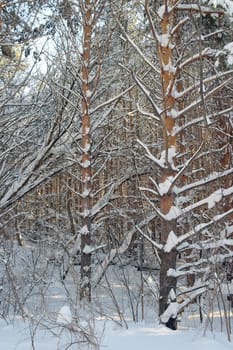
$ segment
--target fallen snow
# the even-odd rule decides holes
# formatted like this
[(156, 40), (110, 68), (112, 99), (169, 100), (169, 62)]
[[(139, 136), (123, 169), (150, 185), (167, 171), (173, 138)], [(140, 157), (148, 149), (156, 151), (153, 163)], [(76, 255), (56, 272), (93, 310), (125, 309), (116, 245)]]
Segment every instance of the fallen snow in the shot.
[(106, 350), (127, 350), (131, 349), (136, 350), (153, 350), (157, 349), (166, 350), (205, 350), (209, 348), (212, 350), (225, 350), (232, 349), (232, 344), (227, 343), (221, 336), (215, 340), (215, 335), (210, 335), (207, 337), (202, 337), (195, 332), (182, 330), (183, 331), (172, 331), (163, 326), (146, 325), (139, 325), (141, 324), (132, 326), (127, 330), (124, 331), (120, 330), (119, 331), (110, 333), (106, 340)]
[(64, 305), (66, 306), (64, 306), (62, 307), (59, 312), (57, 318), (57, 323), (66, 324), (68, 324), (72, 322), (72, 316), (71, 311), (69, 307), (69, 306)]
[[(100, 340), (100, 348), (107, 350), (143, 350), (141, 349), (150, 350), (160, 349), (165, 350), (188, 350), (205, 350), (211, 348), (211, 350), (232, 350), (232, 343), (227, 342), (225, 334), (214, 333), (216, 334), (209, 333), (203, 337), (202, 331), (194, 330), (181, 329), (177, 331), (173, 331), (162, 325), (148, 323), (130, 324), (128, 329), (123, 329), (116, 324), (109, 321), (104, 327), (100, 320), (99, 329), (104, 328), (104, 333)], [(83, 350), (92, 349), (92, 347), (85, 346), (84, 344), (71, 344), (72, 338), (71, 332), (66, 328), (60, 329), (51, 331), (47, 330), (36, 329), (34, 339), (34, 349), (39, 350), (62, 350), (66, 349), (73, 350), (81, 349)], [(2, 320), (0, 323), (0, 345), (2, 350), (33, 350), (30, 332), (26, 323), (17, 321), (13, 324), (7, 324)]]

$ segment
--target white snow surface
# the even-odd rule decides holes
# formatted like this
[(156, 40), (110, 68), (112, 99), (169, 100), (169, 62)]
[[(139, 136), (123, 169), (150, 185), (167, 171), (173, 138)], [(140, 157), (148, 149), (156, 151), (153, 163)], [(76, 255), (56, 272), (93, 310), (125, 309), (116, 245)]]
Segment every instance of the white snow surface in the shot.
[(69, 306), (66, 305), (62, 307), (59, 312), (57, 318), (57, 322), (60, 323), (64, 324), (68, 324), (72, 322), (72, 316), (71, 311)]
[[(203, 336), (202, 333), (194, 330), (181, 329), (177, 331), (173, 331), (162, 325), (141, 323), (137, 324), (129, 324), (129, 329), (124, 329), (109, 321), (105, 326), (105, 330), (100, 342), (101, 342), (100, 348), (107, 350), (142, 350), (140, 349), (151, 350), (159, 349), (166, 350), (188, 350), (205, 350), (211, 348), (211, 350), (232, 350), (232, 344), (227, 341), (223, 334), (216, 333)], [(33, 350), (30, 333), (27, 327), (27, 324), (22, 321), (15, 321), (14, 325), (5, 323), (2, 319), (0, 322), (0, 348), (3, 350)], [(37, 329), (34, 339), (34, 349), (39, 350), (63, 350), (67, 348), (70, 340), (70, 336), (67, 329), (60, 330), (57, 333), (39, 329)], [(74, 344), (69, 346), (69, 350), (81, 349), (85, 350), (89, 348), (81, 344)]]
[[(77, 276), (73, 269), (66, 283), (64, 291), (58, 276), (52, 268), (51, 285), (44, 295), (43, 299), (46, 303), (46, 309), (38, 307), (34, 308), (34, 304), (39, 297), (37, 293), (25, 307), (25, 319), (18, 315), (0, 318), (0, 350), (103, 350), (142, 350), (153, 350), (157, 349), (166, 350), (187, 350), (205, 350), (211, 347), (211, 350), (232, 350), (232, 343), (228, 342), (225, 329), (219, 334), (219, 327), (212, 333), (203, 334), (205, 327), (199, 324), (199, 320), (195, 321), (198, 316), (198, 306), (193, 304), (188, 312), (184, 312), (178, 327), (178, 331), (173, 331), (158, 323), (154, 304), (145, 302), (145, 315), (143, 322), (139, 312), (138, 323), (133, 323), (131, 313), (127, 306), (128, 298), (124, 288), (117, 276), (121, 274), (122, 268), (116, 269), (116, 265), (109, 267), (108, 274), (109, 281), (121, 308), (124, 313), (125, 323), (120, 321), (119, 316), (114, 310), (111, 299), (106, 292), (106, 284), (103, 289), (99, 286), (93, 294), (93, 305), (76, 304), (76, 292)], [(127, 270), (127, 276), (131, 276), (133, 282), (132, 287), (136, 291), (139, 285), (141, 273), (137, 273), (134, 266)], [(145, 287), (145, 297), (151, 289), (156, 296), (158, 289), (156, 278), (146, 274), (150, 288)], [(163, 317), (164, 319), (176, 314), (179, 310), (180, 304), (172, 302)], [(216, 325), (219, 325), (218, 313), (213, 315)], [(172, 289), (170, 296), (171, 301), (175, 298), (175, 293)], [(87, 339), (96, 341), (93, 345), (87, 343)], [(101, 313), (98, 312), (98, 305), (101, 301)], [(126, 324), (128, 328), (120, 326)], [(60, 275), (60, 269), (56, 270)], [(71, 303), (72, 297), (75, 298)], [(67, 290), (69, 294), (65, 295)]]

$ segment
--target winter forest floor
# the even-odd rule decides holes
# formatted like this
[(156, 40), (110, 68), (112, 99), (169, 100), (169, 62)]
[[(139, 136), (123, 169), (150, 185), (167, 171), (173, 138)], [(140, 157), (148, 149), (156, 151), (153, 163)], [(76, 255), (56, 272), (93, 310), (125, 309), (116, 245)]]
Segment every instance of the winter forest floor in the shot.
[[(232, 311), (230, 303), (226, 296), (232, 288), (233, 283), (221, 286), (222, 296), (213, 289), (210, 293), (187, 308), (180, 317), (178, 325), (178, 331), (173, 331), (159, 324), (157, 317), (158, 293), (158, 271), (139, 271), (135, 266), (114, 264), (110, 266), (105, 277), (93, 292), (91, 305), (80, 305), (77, 301), (77, 285), (79, 270), (79, 265), (71, 267), (64, 281), (62, 278), (64, 271), (65, 260), (58, 264), (56, 260), (52, 259), (53, 250), (25, 248), (10, 249), (7, 256), (5, 251), (1, 253), (6, 257), (0, 259), (0, 267), (2, 283), (0, 311), (2, 316), (0, 320), (0, 350), (98, 350), (139, 350), (143, 349), (180, 350), (206, 350), (207, 346), (214, 350), (225, 350), (232, 349), (232, 342), (228, 342), (227, 335), (233, 328)], [(200, 322), (200, 307), (202, 311), (203, 323)]]
[[(153, 350), (155, 349), (168, 350), (172, 349), (177, 350), (205, 350), (208, 348), (212, 350), (228, 350), (232, 349), (232, 343), (228, 342), (223, 334), (215, 333), (209, 333), (203, 337), (202, 330), (193, 330), (181, 329), (174, 332), (165, 327), (154, 324), (138, 323), (140, 324), (130, 324), (128, 329), (123, 329), (110, 321), (105, 324), (105, 330), (100, 340), (100, 349), (113, 350)], [(70, 331), (66, 329), (62, 330), (57, 330), (57, 335), (51, 333), (53, 332), (38, 329), (35, 334), (32, 343), (32, 336), (29, 325), (21, 321), (17, 320), (13, 325), (7, 325), (1, 321), (0, 326), (0, 348), (3, 350), (42, 350), (89, 349), (88, 345), (75, 344), (75, 340)]]

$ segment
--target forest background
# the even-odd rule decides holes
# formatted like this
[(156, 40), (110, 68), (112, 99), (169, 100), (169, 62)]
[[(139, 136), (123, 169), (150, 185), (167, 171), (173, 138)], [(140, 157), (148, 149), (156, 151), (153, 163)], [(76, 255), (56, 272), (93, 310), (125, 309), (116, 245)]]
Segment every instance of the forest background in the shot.
[[(195, 301), (201, 321), (206, 318), (211, 329), (214, 324), (211, 316), (218, 309), (221, 314), (221, 324), (230, 340), (233, 271), (232, 267), (233, 223), (232, 145), (233, 55), (232, 29), (233, 1), (157, 1), (59, 0), (22, 1), (0, 1), (0, 87), (1, 91), (0, 146), (0, 168), (1, 296), (0, 313), (3, 318), (18, 315), (24, 318), (33, 318), (37, 314), (48, 318), (49, 306), (46, 297), (58, 282), (66, 301), (76, 318), (79, 307), (93, 307), (97, 313), (112, 318), (116, 314), (122, 324), (126, 325), (125, 307), (115, 291), (118, 284), (124, 289), (132, 320), (137, 321), (146, 319), (146, 306), (150, 305), (162, 324), (175, 331), (180, 316)], [(102, 306), (100, 295), (107, 293), (109, 301), (107, 309)]]

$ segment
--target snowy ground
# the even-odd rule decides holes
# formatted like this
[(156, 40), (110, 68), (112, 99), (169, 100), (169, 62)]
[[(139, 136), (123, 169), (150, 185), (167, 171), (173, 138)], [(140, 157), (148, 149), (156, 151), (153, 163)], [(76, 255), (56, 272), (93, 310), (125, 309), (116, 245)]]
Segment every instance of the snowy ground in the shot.
[[(207, 297), (201, 299), (201, 306), (203, 314), (203, 324), (200, 323), (199, 304), (193, 303), (182, 313), (178, 331), (172, 331), (161, 325), (156, 321), (158, 300), (157, 285), (156, 281), (158, 272), (141, 272), (132, 266), (121, 266), (113, 265), (109, 267), (106, 276), (92, 294), (92, 305), (80, 305), (77, 301), (77, 288), (79, 277), (78, 265), (71, 269), (64, 282), (61, 278), (63, 270), (62, 266), (50, 262), (45, 256), (49, 250), (27, 250), (17, 249), (12, 254), (10, 249), (8, 259), (0, 259), (0, 270), (2, 278), (2, 288), (0, 294), (0, 350), (132, 350), (188, 350), (205, 350), (209, 347), (213, 350), (233, 350), (233, 344), (227, 340), (226, 323), (232, 328), (233, 320), (231, 304), (226, 300), (226, 296), (233, 284), (221, 286), (224, 297), (226, 316), (223, 311), (223, 305), (215, 293), (216, 289), (212, 289)], [(211, 327), (214, 331), (210, 332)]]
[[(179, 330), (174, 332), (163, 326), (152, 324), (130, 324), (128, 329), (123, 329), (109, 321), (105, 326), (104, 334), (101, 336), (99, 348), (107, 350), (152, 350), (156, 349), (167, 350), (171, 349), (176, 350), (205, 350), (210, 347), (213, 350), (232, 350), (232, 343), (227, 342), (225, 334), (214, 333), (203, 336), (202, 331), (192, 330)], [(8, 325), (1, 321), (0, 324), (0, 350), (43, 350), (88, 349), (88, 347), (77, 343), (72, 345), (72, 341), (76, 342), (68, 330), (54, 330), (54, 334), (48, 331), (42, 330), (37, 330), (33, 339), (30, 329), (26, 323), (17, 321), (12, 325)]]

